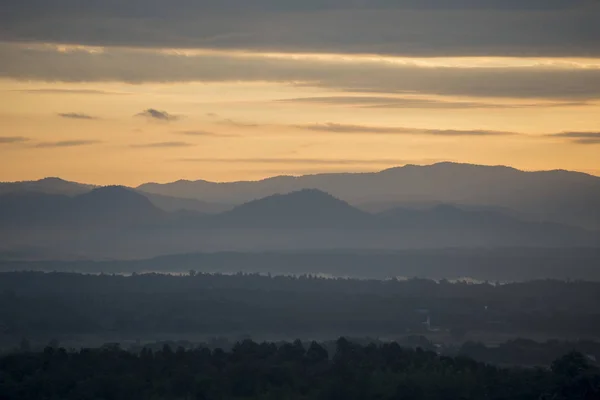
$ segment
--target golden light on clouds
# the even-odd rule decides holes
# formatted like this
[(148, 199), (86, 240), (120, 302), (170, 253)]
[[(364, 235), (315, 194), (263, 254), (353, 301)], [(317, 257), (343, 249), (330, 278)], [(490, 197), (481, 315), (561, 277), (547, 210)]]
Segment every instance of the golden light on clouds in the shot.
[[(335, 171), (372, 171), (407, 163), (425, 164), (445, 160), (483, 164), (505, 164), (528, 170), (563, 168), (597, 173), (600, 169), (600, 86), (600, 58), (445, 57), (407, 57), (354, 54), (276, 52), (203, 49), (140, 48), (49, 44), (0, 44), (0, 52), (11, 56), (9, 64), (0, 68), (1, 127), (0, 142), (0, 181), (37, 179), (48, 175), (99, 184), (118, 183), (133, 185), (149, 181), (170, 181), (180, 179), (203, 179), (225, 181), (260, 178), (278, 174), (296, 174)], [(438, 86), (431, 82), (438, 74), (445, 79)]]
[[(600, 60), (596, 58), (572, 57), (485, 57), (474, 57), (470, 56), (458, 57), (409, 57), (362, 53), (354, 53), (350, 54), (334, 53), (273, 52), (240, 50), (227, 50), (208, 48), (197, 49), (183, 48), (155, 48), (129, 47), (125, 46), (118, 49), (133, 53), (144, 54), (159, 54), (171, 56), (193, 57), (204, 56), (220, 56), (246, 58), (246, 57), (331, 62), (364, 63), (364, 62), (403, 65), (410, 65), (435, 68), (515, 68), (538, 67), (568, 69), (600, 69)], [(11, 46), (24, 48), (30, 50), (38, 50), (55, 51), (59, 53), (72, 53), (81, 52), (91, 54), (103, 54), (111, 48), (104, 46), (98, 46), (46, 43), (13, 44), (5, 42), (0, 42), (3, 46)]]

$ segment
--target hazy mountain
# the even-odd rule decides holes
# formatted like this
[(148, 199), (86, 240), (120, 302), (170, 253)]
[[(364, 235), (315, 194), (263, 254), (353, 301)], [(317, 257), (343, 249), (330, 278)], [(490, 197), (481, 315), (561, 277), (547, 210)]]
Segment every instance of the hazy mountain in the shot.
[(520, 220), (504, 213), (491, 209), (475, 209), (463, 208), (452, 205), (442, 204), (430, 207), (417, 209), (401, 207), (394, 208), (377, 214), (379, 217), (389, 222), (404, 225), (416, 225), (426, 227), (433, 227), (438, 228), (442, 227), (461, 228), (473, 227), (482, 228), (499, 228), (503, 226), (510, 226), (514, 224), (525, 225), (544, 225), (539, 223), (532, 224), (532, 223)]
[(173, 254), (146, 259), (124, 260), (75, 260), (65, 263), (69, 258), (48, 258), (44, 261), (34, 257), (30, 258), (0, 254), (0, 271), (55, 271), (93, 273), (113, 273), (159, 271), (174, 273), (186, 273), (191, 270), (207, 273), (234, 273), (308, 274), (345, 277), (385, 279), (395, 277), (417, 277), (435, 279), (469, 279), (504, 282), (539, 279), (584, 280), (600, 281), (600, 249), (583, 248), (486, 248), (464, 249), (418, 249), (391, 251), (366, 251), (351, 249), (347, 250), (264, 252), (216, 252)]
[(9, 182), (0, 182), (0, 194), (28, 192), (35, 192), (49, 194), (54, 194), (72, 196), (82, 194), (88, 192), (97, 186), (67, 181), (56, 177), (50, 177), (35, 181)]
[(435, 201), (424, 201), (420, 202), (400, 201), (393, 201), (387, 202), (375, 202), (363, 203), (355, 205), (359, 209), (373, 214), (382, 213), (395, 209), (425, 210), (441, 206), (454, 206), (459, 209), (467, 211), (489, 211), (511, 216), (522, 219), (527, 219), (527, 214), (523, 213), (504, 207), (485, 205), (446, 203)]
[(41, 192), (26, 192), (17, 192), (0, 195), (0, 226), (5, 229), (14, 226), (36, 226), (45, 224), (51, 221), (57, 221), (59, 216), (68, 212), (68, 206), (71, 202), (71, 198), (65, 195), (40, 193)]
[(75, 197), (71, 205), (71, 215), (81, 221), (87, 221), (100, 223), (105, 222), (120, 224), (128, 224), (153, 222), (160, 218), (164, 217), (165, 213), (157, 207), (153, 205), (149, 199), (133, 190), (120, 186), (110, 186), (92, 190), (94, 191)]
[(229, 211), (214, 215), (188, 211), (167, 213), (159, 209), (146, 197), (129, 188), (119, 187), (102, 187), (74, 197), (37, 193), (16, 193), (0, 196), (0, 243), (4, 243), (4, 250), (32, 247), (51, 249), (57, 253), (74, 254), (95, 259), (148, 257), (165, 254), (201, 251), (250, 251), (330, 249), (359, 249), (386, 250), (459, 247), (464, 248), (492, 248), (518, 246), (551, 247), (600, 246), (600, 233), (559, 224), (525, 221), (496, 211), (464, 209), (446, 205), (420, 209), (397, 208), (378, 214), (370, 214), (324, 192), (313, 189), (272, 196), (248, 202)]
[[(35, 194), (47, 194), (71, 196), (75, 196), (88, 193), (99, 186), (67, 181), (59, 178), (50, 177), (35, 181), (11, 182), (0, 182), (0, 195), (11, 194)], [(186, 198), (180, 198), (152, 193), (148, 193), (140, 190), (132, 189), (146, 197), (157, 207), (165, 211), (171, 212), (181, 210), (187, 210), (205, 213), (217, 213), (233, 209), (233, 205), (222, 204), (202, 201), (196, 199)]]
[(251, 201), (219, 215), (212, 219), (218, 227), (287, 228), (358, 228), (373, 225), (375, 219), (372, 215), (354, 208), (347, 203), (319, 190), (309, 189), (299, 191), (281, 195), (273, 195), (262, 199)]
[(510, 209), (537, 219), (566, 223), (600, 230), (600, 178), (586, 174), (559, 170), (555, 171), (526, 172), (504, 166), (481, 166), (466, 164), (440, 163), (428, 166), (417, 166), (411, 165), (385, 170), (377, 173), (327, 174), (310, 175), (298, 177), (276, 177), (254, 182), (215, 183), (204, 181), (182, 181), (166, 184), (151, 183), (140, 186), (142, 191), (178, 197), (191, 198), (220, 203), (237, 204), (272, 195), (286, 193), (308, 188), (315, 188), (329, 193), (354, 205), (369, 203), (440, 203), (497, 207)]
[(99, 188), (73, 197), (64, 195), (50, 194), (35, 192), (10, 193), (0, 197), (0, 218), (5, 228), (11, 226), (17, 227), (21, 230), (31, 227), (50, 226), (68, 227), (79, 226), (89, 229), (99, 226), (121, 226), (133, 223), (145, 223), (154, 221), (163, 216), (164, 212), (156, 207), (145, 197), (128, 188), (116, 186)]
[[(507, 167), (446, 163), (441, 163), (428, 166), (409, 165), (373, 173), (348, 173), (308, 175), (299, 177), (281, 176), (258, 181), (219, 183), (203, 181), (179, 181), (167, 184), (148, 183), (140, 186), (137, 191), (148, 198), (157, 207), (168, 212), (186, 210), (209, 214), (214, 214), (229, 210), (234, 206), (276, 194), (285, 194), (306, 189), (316, 189), (324, 191), (365, 211), (378, 212), (400, 207), (426, 209), (442, 204), (452, 204), (464, 209), (497, 211), (521, 219), (556, 222), (600, 230), (600, 178), (585, 174), (560, 170), (554, 171), (526, 172)], [(0, 194), (31, 192), (74, 196), (91, 191), (95, 186), (65, 181), (58, 178), (48, 178), (38, 181), (6, 183), (0, 183)]]
[(208, 214), (215, 214), (230, 210), (235, 206), (233, 205), (223, 204), (219, 203), (207, 202), (195, 199), (173, 197), (152, 193), (148, 193), (138, 190), (137, 192), (148, 198), (155, 206), (167, 212), (186, 211), (190, 211)]
[(422, 237), (423, 242), (433, 247), (460, 247), (464, 245), (489, 247), (498, 246), (553, 246), (557, 247), (582, 245), (591, 246), (600, 245), (600, 234), (556, 223), (524, 221), (500, 212), (488, 210), (467, 210), (448, 205), (439, 205), (432, 208), (419, 210), (402, 208), (396, 208), (377, 215), (386, 226), (401, 230), (412, 238)]
[(497, 211), (464, 209), (448, 205), (440, 205), (422, 210), (397, 208), (378, 214), (371, 214), (360, 210), (324, 192), (312, 188), (283, 195), (275, 195), (246, 203), (229, 211), (201, 221), (198, 226), (208, 226), (212, 228), (240, 228), (258, 230), (255, 235), (267, 237), (275, 230), (283, 230), (277, 235), (297, 238), (299, 247), (312, 247), (317, 245), (303, 234), (308, 230), (312, 230), (315, 238), (320, 237), (323, 230), (328, 233), (319, 240), (328, 240), (340, 246), (360, 248), (369, 247), (393, 248), (428, 247), (488, 247), (525, 245), (530, 246), (587, 246), (600, 245), (600, 234), (592, 233), (582, 229), (559, 224), (525, 221)]

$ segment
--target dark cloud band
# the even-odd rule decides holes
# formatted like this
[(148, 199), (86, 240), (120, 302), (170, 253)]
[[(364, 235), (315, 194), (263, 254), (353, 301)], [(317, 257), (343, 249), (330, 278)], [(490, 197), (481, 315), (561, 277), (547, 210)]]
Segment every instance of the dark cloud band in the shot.
[(579, 144), (587, 145), (600, 144), (600, 132), (563, 132), (559, 133), (547, 135), (549, 137), (561, 138), (570, 140), (572, 142)]
[(150, 108), (150, 109), (145, 110), (140, 113), (136, 114), (136, 116), (141, 117), (145, 117), (151, 119), (167, 122), (179, 120), (181, 116), (171, 114), (165, 111), (162, 111)]
[(194, 137), (201, 137), (222, 138), (237, 137), (238, 135), (233, 134), (217, 133), (208, 131), (200, 130), (187, 130), (185, 131), (179, 131), (175, 132), (176, 134)]
[(494, 56), (599, 56), (600, 27), (598, 23), (600, 8), (596, 0), (332, 0), (325, 1), (269, 0), (160, 0), (96, 1), (58, 0), (0, 0), (0, 40), (55, 42), (94, 45), (239, 49), (281, 51), (367, 53), (431, 56), (463, 55)]
[(29, 141), (29, 138), (24, 137), (20, 136), (0, 136), (0, 144), (16, 144), (25, 142)]
[(69, 119), (88, 120), (98, 119), (95, 117), (87, 114), (81, 113), (76, 113), (70, 112), (72, 113), (59, 113), (58, 116)]
[(195, 146), (194, 144), (186, 142), (178, 141), (171, 141), (167, 142), (160, 142), (140, 144), (131, 145), (130, 147), (135, 148), (173, 148), (190, 147)]
[[(544, 64), (476, 67), (458, 65), (431, 67), (408, 62), (400, 63), (374, 61), (358, 57), (350, 61), (341, 58), (327, 59), (279, 56), (273, 57), (260, 54), (234, 54), (226, 53), (189, 55), (169, 54), (164, 52), (109, 48), (97, 53), (81, 50), (63, 52), (47, 47), (27, 48), (16, 45), (0, 44), (0, 77), (27, 80), (82, 82), (95, 81), (120, 81), (133, 83), (154, 82), (186, 82), (190, 81), (213, 82), (277, 82), (298, 84), (351, 92), (368, 92), (392, 94), (414, 93), (423, 94), (487, 97), (551, 99), (565, 101), (578, 101), (600, 99), (600, 61), (586, 68), (566, 62), (559, 66)], [(168, 121), (178, 117), (155, 109), (148, 109), (141, 114), (159, 120)]]
[(92, 145), (101, 143), (101, 141), (93, 140), (67, 140), (65, 141), (42, 142), (35, 144), (34, 147), (39, 148), (61, 148), (76, 147)]

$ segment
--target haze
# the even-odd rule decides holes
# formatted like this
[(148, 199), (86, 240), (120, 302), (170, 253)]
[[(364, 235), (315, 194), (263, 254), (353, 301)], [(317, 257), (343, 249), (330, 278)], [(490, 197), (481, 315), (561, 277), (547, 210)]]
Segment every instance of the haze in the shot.
[(600, 399), (600, 0), (0, 0), (0, 400), (286, 399), (297, 400)]

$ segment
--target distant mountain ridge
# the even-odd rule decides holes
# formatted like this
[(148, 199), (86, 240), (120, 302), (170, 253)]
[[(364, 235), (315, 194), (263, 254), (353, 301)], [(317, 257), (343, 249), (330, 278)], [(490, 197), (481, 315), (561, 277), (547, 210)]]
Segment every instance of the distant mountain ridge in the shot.
[[(53, 195), (62, 195), (71, 197), (87, 193), (95, 189), (102, 188), (102, 186), (92, 185), (68, 181), (54, 177), (49, 177), (34, 181), (8, 182), (0, 182), (0, 195), (20, 193), (37, 193)], [(180, 210), (187, 210), (208, 213), (215, 213), (225, 211), (231, 209), (234, 205), (205, 202), (195, 199), (174, 197), (152, 193), (147, 193), (133, 188), (129, 188), (136, 191), (149, 199), (154, 205), (163, 210), (170, 212)]]
[(78, 183), (64, 180), (56, 177), (48, 177), (35, 181), (5, 182), (0, 182), (0, 195), (10, 193), (35, 192), (49, 194), (54, 194), (71, 196), (85, 193), (99, 186)]
[(62, 227), (82, 227), (88, 229), (92, 229), (99, 226), (121, 226), (133, 223), (151, 222), (163, 216), (164, 212), (153, 205), (148, 199), (129, 188), (117, 186), (109, 186), (91, 190), (85, 193), (71, 197), (70, 196), (35, 192), (19, 192), (0, 196), (0, 220), (5, 227), (13, 226), (21, 229), (31, 227), (51, 226)]
[(288, 193), (299, 190), (312, 188), (322, 190), (353, 205), (384, 203), (437, 203), (505, 208), (528, 215), (534, 219), (558, 222), (600, 230), (600, 178), (582, 173), (559, 170), (535, 172), (525, 172), (510, 167), (447, 163), (439, 163), (426, 166), (407, 165), (374, 173), (347, 173), (308, 175), (297, 177), (281, 176), (253, 182), (216, 183), (204, 181), (179, 181), (168, 184), (144, 184), (138, 188), (146, 192), (180, 197), (201, 199), (205, 201), (238, 204), (276, 194)]
[[(424, 166), (407, 165), (372, 173), (336, 173), (298, 176), (280, 176), (257, 181), (219, 183), (204, 181), (179, 181), (165, 184), (147, 183), (133, 189), (146, 197), (157, 207), (168, 212), (183, 210), (208, 214), (215, 214), (230, 210), (235, 206), (278, 194), (285, 194), (308, 189), (321, 190), (364, 211), (375, 212), (401, 207), (416, 209), (430, 208), (436, 205), (451, 204), (463, 209), (499, 210), (508, 215), (532, 221), (560, 223), (600, 231), (600, 178), (582, 173), (561, 170), (532, 172), (525, 172), (510, 167), (447, 163)], [(69, 182), (56, 178), (47, 178), (39, 181), (29, 182), (0, 183), (0, 194), (19, 192), (38, 192), (71, 196), (89, 192), (95, 186)]]
[(148, 198), (154, 205), (163, 210), (168, 212), (185, 211), (199, 212), (201, 213), (214, 214), (230, 210), (235, 205), (212, 202), (208, 202), (196, 199), (175, 197), (152, 193), (147, 193), (137, 189), (138, 193)]
[(306, 189), (282, 195), (278, 194), (249, 202), (219, 214), (207, 214), (190, 211), (168, 213), (158, 208), (147, 198), (133, 189), (122, 187), (102, 187), (78, 196), (70, 196), (25, 192), (0, 196), (0, 242), (6, 255), (13, 249), (36, 248), (102, 259), (111, 258), (149, 257), (163, 254), (204, 251), (256, 251), (334, 249), (363, 249), (382, 250), (452, 248), (553, 247), (600, 247), (600, 233), (559, 224), (525, 221), (493, 210), (465, 210), (448, 204), (420, 210), (397, 208), (380, 213), (368, 213), (320, 190)]

